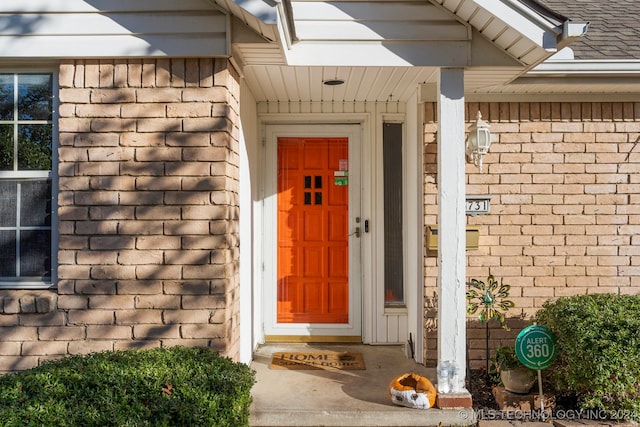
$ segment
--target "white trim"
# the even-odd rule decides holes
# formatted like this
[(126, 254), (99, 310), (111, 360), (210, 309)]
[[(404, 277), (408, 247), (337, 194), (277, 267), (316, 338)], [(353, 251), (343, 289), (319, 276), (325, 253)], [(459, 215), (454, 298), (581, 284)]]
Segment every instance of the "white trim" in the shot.
[(110, 9), (100, 8), (95, 6), (96, 2), (81, 0), (30, 0), (26, 2), (23, 0), (2, 0), (2, 9), (3, 13), (14, 13), (23, 12), (27, 13), (54, 12), (69, 12), (82, 13), (101, 12), (107, 10), (135, 11), (144, 12), (151, 10), (183, 11), (190, 8), (201, 8), (201, 1), (197, 0), (183, 0), (178, 3), (173, 0), (136, 0), (135, 2), (127, 1), (116, 1), (110, 2)]
[(373, 67), (408, 67), (412, 66), (435, 67), (443, 66), (450, 67), (468, 66), (471, 47), (471, 42), (467, 40), (461, 41), (403, 41), (389, 43), (382, 41), (369, 41), (363, 42), (337, 41), (298, 42), (285, 52), (287, 59), (287, 64), (293, 66), (347, 66), (358, 67), (362, 66)]
[(281, 1), (277, 4), (277, 17), (276, 21), (278, 33), (280, 35), (282, 47), (285, 51), (289, 50), (293, 44), (295, 35), (295, 28), (291, 28), (289, 20), (287, 19), (288, 13), (285, 7)]
[(557, 29), (557, 24), (546, 19), (528, 8), (524, 7), (519, 1), (511, 0), (495, 1), (497, 0), (474, 0), (477, 5), (518, 32), (519, 33), (547, 51), (555, 51), (557, 47), (557, 37), (562, 33)]
[[(407, 310), (403, 308), (397, 308), (394, 312), (385, 310), (384, 303), (385, 294), (384, 287), (385, 268), (384, 261), (384, 238), (385, 234), (384, 217), (384, 178), (382, 173), (372, 173), (371, 177), (372, 187), (372, 211), (371, 215), (372, 233), (372, 262), (371, 266), (372, 302), (371, 308), (372, 332), (372, 343), (388, 343), (389, 329), (388, 324), (390, 320), (395, 320), (392, 316), (397, 314), (396, 310)], [(372, 154), (369, 163), (371, 171), (383, 171), (383, 129), (385, 117), (398, 117), (390, 114), (381, 114), (376, 110), (375, 126), (376, 130), (374, 141), (369, 150)]]
[(407, 105), (405, 148), (405, 182), (406, 196), (404, 200), (405, 226), (407, 239), (405, 243), (406, 287), (406, 301), (408, 309), (407, 315), (408, 331), (412, 336), (415, 362), (424, 363), (424, 217), (424, 182), (423, 163), (424, 159), (423, 150), (424, 144), (423, 125), (423, 104), (419, 102), (419, 88), (417, 87)]
[(613, 61), (607, 60), (573, 60), (571, 61), (549, 60), (535, 67), (525, 75), (572, 75), (576, 74), (585, 75), (606, 75), (631, 74), (636, 75), (640, 73), (640, 60), (617, 60)]
[(283, 1), (275, 0), (277, 1), (263, 0), (245, 0), (241, 1), (235, 0), (231, 0), (232, 2), (237, 4), (243, 9), (254, 16), (257, 17), (266, 24), (275, 24), (277, 21), (278, 13), (276, 8), (281, 7)]
[(51, 246), (52, 244), (51, 261), (51, 277), (52, 285), (57, 287), (58, 279), (58, 261), (59, 239), (58, 208), (59, 182), (59, 156), (58, 152), (59, 144), (59, 108), (60, 104), (59, 95), (60, 90), (58, 76), (59, 78), (59, 69), (51, 72), (53, 76), (52, 117), (52, 169), (51, 173), (52, 191)]
[(228, 57), (226, 32), (211, 33), (210, 38), (195, 39), (187, 35), (175, 35), (170, 37), (162, 35), (147, 35), (143, 37), (135, 35), (122, 35), (42, 36), (0, 37), (0, 56), (15, 59), (42, 58), (46, 59), (69, 58), (75, 58), (86, 59), (90, 58), (159, 57)]
[(10, 0), (8, 4), (0, 3), (0, 12), (9, 15), (13, 14), (30, 24), (4, 26), (0, 32), (0, 56), (12, 58), (68, 58), (127, 57), (163, 57), (167, 56), (192, 57), (230, 56), (230, 16), (228, 12), (201, 0), (192, 0), (180, 2), (181, 9), (176, 10), (176, 5), (167, 0), (158, 1), (142, 0), (131, 2), (116, 0), (110, 2), (109, 9), (92, 7), (90, 1), (68, 0), (21, 2)]
[[(54, 174), (53, 171), (0, 171), (0, 178), (11, 179), (22, 179), (45, 178), (53, 178)], [(52, 168), (55, 163), (53, 163), (53, 157), (57, 157), (57, 153), (53, 151), (52, 156)], [(56, 130), (53, 128), (52, 132)]]
[[(542, 16), (523, 4), (520, 0), (503, 0), (504, 2), (509, 4), (512, 8), (517, 10), (520, 14), (525, 16), (529, 19), (534, 22), (538, 25), (544, 28), (548, 31), (552, 31), (559, 34), (556, 23), (550, 21), (546, 19)], [(493, 9), (488, 11), (493, 13)]]
[(51, 283), (40, 281), (2, 281), (0, 284), (0, 290), (41, 290), (52, 289), (56, 287), (55, 283)]
[(260, 305), (261, 279), (260, 269), (258, 265), (261, 233), (259, 220), (261, 212), (257, 188), (261, 180), (260, 171), (260, 154), (258, 121), (255, 100), (250, 91), (246, 89), (246, 81), (241, 79), (240, 96), (239, 149), (240, 153), (239, 164), (239, 207), (241, 214), (239, 218), (239, 225), (240, 247), (239, 251), (240, 271), (240, 349), (239, 362), (250, 363), (253, 357), (253, 351), (263, 339), (261, 335), (261, 318)]
[[(355, 217), (361, 217), (361, 187), (359, 174), (361, 161), (360, 154), (360, 146), (362, 142), (362, 130), (360, 125), (338, 124), (333, 125), (325, 124), (308, 125), (300, 124), (269, 124), (265, 130), (265, 163), (263, 171), (264, 194), (263, 251), (262, 250), (264, 294), (263, 302), (264, 330), (265, 335), (305, 335), (362, 336), (362, 291), (361, 252), (362, 238), (351, 235), (355, 224)], [(334, 137), (347, 137), (349, 141), (349, 241), (349, 324), (279, 324), (276, 319), (277, 286), (276, 281), (277, 232), (276, 201), (277, 139), (284, 136), (298, 137), (311, 136)]]
[(252, 286), (254, 274), (254, 270), (252, 266), (252, 246), (253, 234), (251, 228), (252, 214), (251, 170), (246, 146), (247, 142), (242, 131), (243, 127), (241, 122), (238, 127), (241, 129), (239, 137), (239, 203), (240, 207), (239, 226), (241, 243), (239, 253), (239, 265), (240, 301), (240, 348), (239, 361), (245, 363), (250, 363), (253, 354), (252, 331), (252, 319), (253, 297)]
[(555, 93), (548, 93), (540, 91), (540, 93), (515, 93), (511, 92), (499, 93), (474, 93), (466, 94), (465, 98), (467, 102), (570, 102), (583, 102), (587, 103), (600, 102), (638, 102), (640, 95), (640, 88), (624, 93), (591, 93), (587, 92), (581, 93), (580, 92), (559, 94)]

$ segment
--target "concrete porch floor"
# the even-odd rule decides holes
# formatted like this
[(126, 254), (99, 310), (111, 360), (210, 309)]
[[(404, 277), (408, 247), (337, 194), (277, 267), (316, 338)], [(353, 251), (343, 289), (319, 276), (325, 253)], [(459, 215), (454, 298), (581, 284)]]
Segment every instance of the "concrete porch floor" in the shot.
[[(407, 358), (403, 346), (378, 346), (347, 344), (286, 344), (264, 344), (255, 353), (251, 366), (256, 372), (256, 383), (252, 390), (253, 401), (250, 416), (250, 426), (255, 427), (277, 427), (340, 426), (344, 427), (367, 426), (455, 426), (475, 424), (474, 414), (471, 409), (432, 409), (424, 410), (407, 408), (394, 405), (388, 395), (388, 385), (394, 377), (411, 371), (427, 377), (435, 384), (435, 369), (426, 368)], [(366, 370), (280, 370), (268, 369), (273, 352), (282, 351), (319, 352), (324, 350), (359, 352), (363, 354)]]

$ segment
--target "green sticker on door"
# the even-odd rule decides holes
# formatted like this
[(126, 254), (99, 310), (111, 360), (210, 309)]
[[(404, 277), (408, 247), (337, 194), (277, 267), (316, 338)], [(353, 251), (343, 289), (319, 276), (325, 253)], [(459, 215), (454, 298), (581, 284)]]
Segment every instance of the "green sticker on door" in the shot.
[(339, 170), (341, 171), (334, 171), (334, 185), (337, 186), (347, 186), (348, 184), (348, 171), (344, 170)]
[(335, 177), (334, 178), (334, 185), (339, 186), (347, 186), (348, 184), (348, 177), (346, 176), (339, 176)]

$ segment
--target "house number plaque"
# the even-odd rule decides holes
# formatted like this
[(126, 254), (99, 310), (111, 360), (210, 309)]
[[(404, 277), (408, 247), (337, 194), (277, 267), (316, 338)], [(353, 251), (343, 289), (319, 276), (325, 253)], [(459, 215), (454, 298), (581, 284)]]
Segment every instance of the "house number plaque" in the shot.
[(479, 214), (485, 214), (489, 213), (490, 209), (490, 202), (491, 196), (485, 195), (466, 195), (466, 214), (468, 215), (475, 216)]

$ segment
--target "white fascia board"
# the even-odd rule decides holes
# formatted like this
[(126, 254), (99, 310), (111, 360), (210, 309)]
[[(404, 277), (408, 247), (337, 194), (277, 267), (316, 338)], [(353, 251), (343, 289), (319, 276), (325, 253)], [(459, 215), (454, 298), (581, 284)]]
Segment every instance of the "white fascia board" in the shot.
[(271, 0), (231, 0), (236, 4), (246, 11), (259, 19), (266, 24), (276, 24), (278, 19), (277, 5), (280, 2)]
[(62, 12), (73, 13), (107, 12), (124, 11), (132, 12), (137, 11), (183, 11), (202, 8), (202, 0), (182, 0), (178, 2), (174, 0), (138, 0), (134, 1), (118, 0), (103, 1), (99, 2), (87, 0), (3, 0), (0, 3), (0, 10), (4, 13), (58, 13)]
[(466, 41), (436, 42), (426, 42), (421, 42), (295, 42), (285, 53), (288, 65), (295, 66), (396, 66), (400, 67), (415, 66), (462, 67), (467, 66), (470, 52), (470, 42)]
[(21, 59), (25, 58), (89, 58), (112, 57), (118, 58), (127, 57), (165, 57), (169, 56), (190, 57), (225, 57), (229, 56), (229, 48), (226, 34), (221, 33), (217, 36), (197, 39), (187, 36), (173, 35), (166, 37), (162, 35), (148, 35), (141, 37), (123, 35), (110, 36), (100, 35), (96, 36), (85, 35), (81, 37), (71, 36), (11, 37), (0, 37), (0, 57)]
[(282, 2), (279, 2), (276, 11), (279, 18), (277, 20), (277, 26), (278, 34), (283, 45), (285, 52), (290, 49), (293, 44), (295, 37), (295, 28), (291, 28), (290, 25), (293, 25), (287, 17), (287, 11), (284, 6)]
[(558, 28), (557, 24), (546, 19), (525, 6), (517, 0), (474, 0), (477, 5), (505, 23), (533, 42), (550, 52), (556, 51), (558, 38), (562, 33), (562, 29)]
[(640, 60), (618, 60), (614, 61), (608, 60), (584, 60), (562, 61), (556, 61), (550, 60), (535, 67), (527, 73), (527, 76), (573, 75), (603, 75), (640, 74)]

